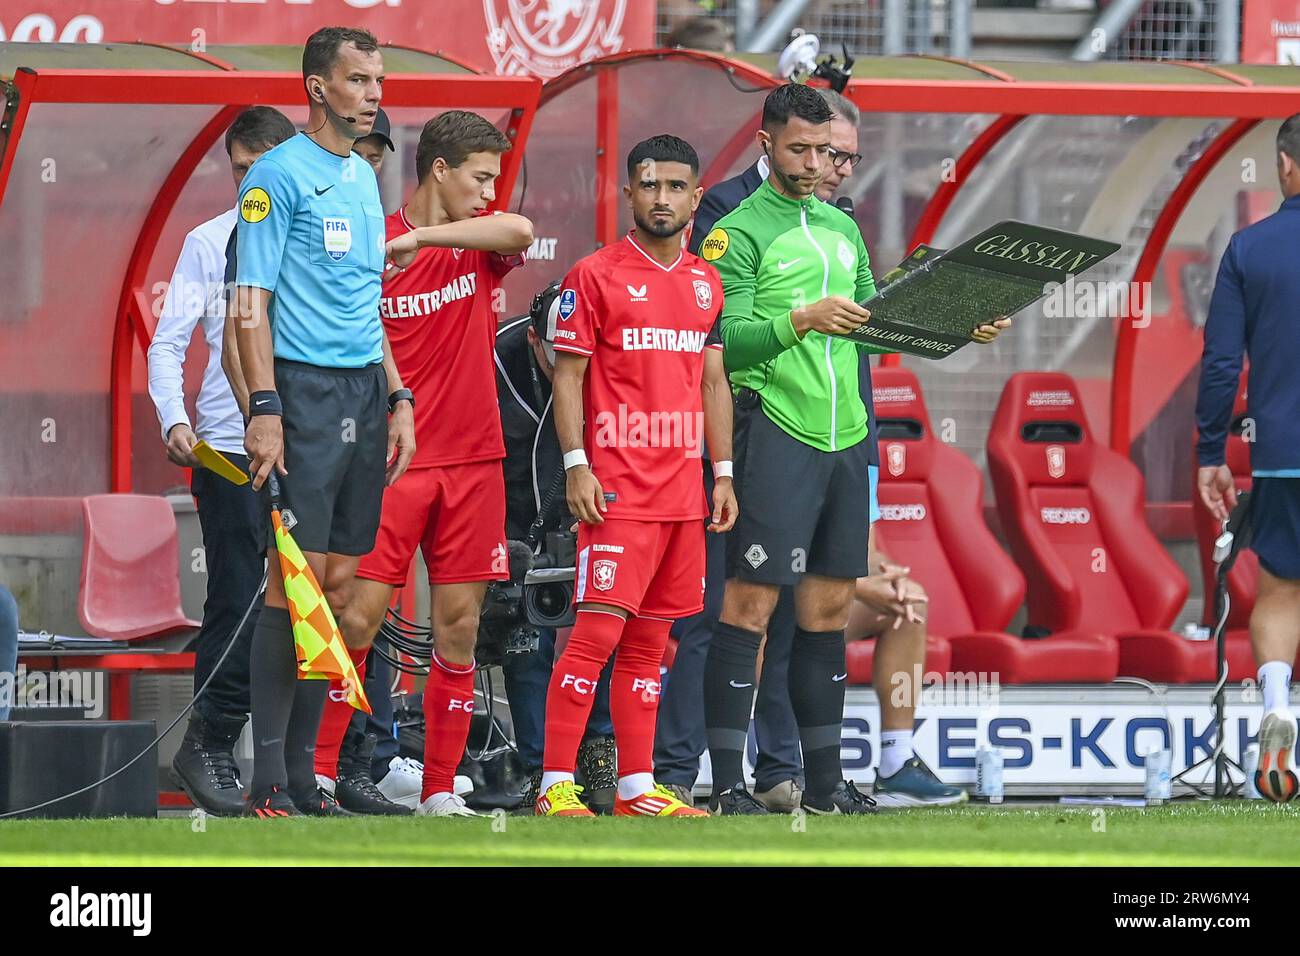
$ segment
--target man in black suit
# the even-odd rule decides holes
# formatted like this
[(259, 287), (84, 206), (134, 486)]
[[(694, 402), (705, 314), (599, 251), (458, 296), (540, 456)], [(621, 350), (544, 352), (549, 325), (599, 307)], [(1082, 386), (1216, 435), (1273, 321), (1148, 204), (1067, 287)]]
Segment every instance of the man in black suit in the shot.
[(689, 248), (698, 254), (699, 246), (720, 218), (733, 210), (747, 197), (755, 191), (767, 177), (769, 170), (766, 155), (741, 173), (708, 189), (702, 198), (692, 226)]

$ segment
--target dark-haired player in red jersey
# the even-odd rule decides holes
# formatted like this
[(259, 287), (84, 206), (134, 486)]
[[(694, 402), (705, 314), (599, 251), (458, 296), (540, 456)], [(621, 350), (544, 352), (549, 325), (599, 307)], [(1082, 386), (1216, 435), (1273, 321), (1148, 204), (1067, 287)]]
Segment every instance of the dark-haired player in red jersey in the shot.
[[(635, 145), (628, 157), (627, 195), (636, 227), (623, 239), (579, 261), (565, 279), (558, 306), (554, 384), (555, 420), (566, 468), (568, 505), (579, 521), (576, 592), (577, 620), (566, 647), (554, 665), (547, 700), (543, 777), (535, 812), (549, 816), (592, 816), (579, 799), (573, 771), (600, 672), (617, 648), (609, 698), (618, 756), (617, 816), (705, 816), (653, 781), (652, 750), (660, 687), (660, 664), (673, 620), (702, 610), (705, 566), (705, 518), (711, 515), (708, 531), (726, 532), (738, 514), (731, 478), (731, 397), (716, 323), (722, 304), (721, 282), (714, 268), (683, 248), (682, 233), (700, 200), (698, 157), (691, 145), (674, 136), (659, 135)], [(701, 465), (702, 439), (707, 439), (717, 477), (711, 510), (703, 499)]]
[[(475, 816), (453, 789), (454, 774), (464, 752), (474, 706), (474, 653), (480, 608), (488, 581), (508, 578), (502, 462), (505, 452), (497, 403), (493, 355), (497, 318), (494, 302), (502, 276), (519, 263), (533, 238), (531, 222), (519, 215), (485, 215), (509, 140), (494, 126), (478, 114), (455, 110), (442, 113), (423, 127), (415, 158), (419, 185), (404, 208), (387, 218), (387, 259), (391, 264), (382, 289), (381, 315), (402, 380), (413, 392), (417, 449), (402, 483), (386, 488), (375, 549), (362, 560), (341, 617), (341, 631), (359, 671), (396, 588), (403, 585), (417, 546), (423, 551), (432, 588), (434, 651), (423, 699), (426, 722), (423, 786), (417, 814), (440, 816)], [(334, 777), (351, 707), (330, 697), (318, 739), (315, 769), (325, 788)], [(354, 795), (353, 810), (393, 813), (379, 794)]]

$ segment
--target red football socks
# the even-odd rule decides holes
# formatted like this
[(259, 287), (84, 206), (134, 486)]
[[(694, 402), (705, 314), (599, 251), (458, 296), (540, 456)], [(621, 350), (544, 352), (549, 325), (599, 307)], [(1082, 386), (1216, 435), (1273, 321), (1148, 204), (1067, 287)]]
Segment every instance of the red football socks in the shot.
[(443, 660), (436, 652), (432, 656), (429, 676), (424, 690), (423, 703), (425, 719), (425, 751), (422, 801), (435, 793), (452, 792), (455, 773), (464, 753), (474, 710), (474, 664), (456, 665)]
[(610, 687), (610, 706), (617, 747), (617, 771), (620, 778), (642, 773), (653, 773), (653, 749), (660, 690), (660, 666), (669, 635), (670, 621), (653, 618), (635, 617), (628, 620), (618, 647)]
[[(348, 703), (340, 681), (332, 680), (318, 732), (314, 763), (315, 773), (333, 779), (337, 777), (340, 750), (355, 708)], [(357, 672), (358, 682), (363, 683), (366, 671), (366, 660), (369, 649), (350, 649), (349, 654)]]
[(625, 621), (613, 612), (580, 608), (568, 642), (562, 654), (555, 660), (547, 696), (543, 771), (572, 773), (576, 764), (577, 751), (586, 729), (600, 673), (623, 634)]

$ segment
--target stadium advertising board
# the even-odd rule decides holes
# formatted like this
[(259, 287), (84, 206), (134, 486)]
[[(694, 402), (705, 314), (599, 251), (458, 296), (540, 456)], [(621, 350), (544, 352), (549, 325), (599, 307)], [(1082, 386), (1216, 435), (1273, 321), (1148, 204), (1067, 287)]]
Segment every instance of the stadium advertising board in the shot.
[(199, 52), (214, 44), (301, 44), (316, 28), (331, 24), (366, 27), (382, 42), (440, 51), (489, 73), (537, 75), (546, 79), (585, 61), (623, 50), (650, 47), (654, 38), (654, 5), (626, 0), (464, 0), (455, 17), (447, 17), (445, 4), (416, 0), (0, 0), (0, 41), (105, 43), (139, 40), (189, 46)]
[(1300, 5), (1294, 0), (1245, 0), (1242, 11), (1241, 62), (1268, 64), (1300, 64)]
[[(1174, 775), (1213, 752), (1213, 725), (1209, 686), (1154, 688), (1125, 685), (1016, 687), (985, 685), (985, 689), (935, 688), (926, 691), (917, 714), (914, 744), (916, 753), (946, 783), (974, 789), (976, 748), (989, 745), (1003, 750), (1005, 791), (1008, 795), (1141, 794), (1145, 777), (1144, 758), (1152, 750), (1169, 748)], [(869, 688), (853, 688), (847, 693), (841, 745), (845, 776), (861, 785), (872, 781), (879, 756), (880, 726), (877, 699)], [(1225, 722), (1226, 753), (1237, 762), (1258, 733), (1261, 711), (1253, 682), (1229, 686)], [(745, 762), (750, 781), (756, 754), (752, 727)], [(706, 754), (698, 787), (709, 781)], [(1209, 770), (1201, 767), (1191, 778), (1198, 783)]]

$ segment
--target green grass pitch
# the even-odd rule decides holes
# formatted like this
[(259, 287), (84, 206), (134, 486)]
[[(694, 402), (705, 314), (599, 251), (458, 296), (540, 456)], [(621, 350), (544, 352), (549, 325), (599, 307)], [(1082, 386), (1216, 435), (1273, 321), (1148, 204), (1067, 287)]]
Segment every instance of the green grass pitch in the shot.
[(1075, 807), (967, 807), (882, 813), (870, 818), (787, 817), (666, 820), (613, 819), (549, 820), (514, 816), (482, 819), (364, 818), (332, 821), (311, 819), (268, 821), (207, 818), (200, 832), (190, 818), (41, 821), (0, 821), (0, 866), (240, 865), (302, 866), (325, 865), (886, 865), (1237, 866), (1293, 864), (1299, 808), (1237, 802), (1184, 804), (1146, 809)]

